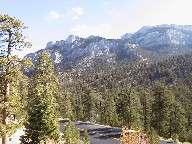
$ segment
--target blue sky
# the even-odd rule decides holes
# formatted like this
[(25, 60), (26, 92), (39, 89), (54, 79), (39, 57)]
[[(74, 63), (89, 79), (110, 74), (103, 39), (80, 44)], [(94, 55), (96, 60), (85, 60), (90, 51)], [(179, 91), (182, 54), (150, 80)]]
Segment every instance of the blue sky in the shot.
[(37, 51), (39, 49), (45, 48), (47, 42), (51, 41), (64, 40), (70, 35), (77, 35), (81, 37), (87, 37), (91, 35), (98, 35), (107, 38), (120, 38), (123, 34), (137, 31), (143, 26), (150, 25), (169, 24), (192, 25), (192, 13), (191, 8), (192, 4), (192, 0), (0, 0), (0, 14), (7, 14), (15, 17), (23, 21), (28, 28), (25, 34), (29, 37), (29, 41), (33, 44), (32, 48), (19, 53), (20, 56), (24, 56), (28, 53)]

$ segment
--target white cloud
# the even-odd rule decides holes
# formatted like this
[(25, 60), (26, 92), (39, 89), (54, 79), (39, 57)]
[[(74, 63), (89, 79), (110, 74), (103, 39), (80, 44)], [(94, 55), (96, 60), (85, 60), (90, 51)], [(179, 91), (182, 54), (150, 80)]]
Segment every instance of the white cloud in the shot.
[(154, 26), (154, 25), (167, 24), (188, 25), (192, 25), (192, 21), (191, 10), (192, 0), (159, 0), (161, 1), (153, 0), (134, 0), (134, 2), (130, 8), (131, 9), (124, 9), (126, 8), (119, 9), (115, 9), (120, 11), (120, 16), (112, 18), (109, 23), (112, 24), (113, 28), (116, 28), (112, 30), (114, 38), (116, 36), (120, 37), (122, 35), (126, 33), (135, 32), (141, 28), (142, 27), (147, 25)]
[(60, 18), (60, 14), (55, 11), (51, 11), (48, 16), (47, 19), (48, 20), (55, 20), (59, 18)]
[(142, 25), (151, 24), (149, 25), (162, 24), (190, 24), (192, 23), (191, 14), (191, 9), (192, 1), (190, 0), (164, 0), (158, 1), (152, 0), (148, 0), (148, 3), (143, 3), (143, 5), (138, 11), (137, 15), (134, 16), (144, 24)]
[(70, 16), (72, 20), (78, 20), (80, 17), (81, 16), (84, 14), (84, 8), (78, 7), (73, 7), (75, 8), (71, 8), (68, 15)]
[(116, 17), (120, 16), (120, 12), (119, 11), (114, 9), (111, 9), (106, 12), (111, 16), (116, 16)]
[(103, 24), (94, 25), (90, 26), (86, 24), (83, 24), (75, 26), (71, 31), (72, 31), (74, 35), (80, 36), (83, 37), (87, 37), (91, 35), (106, 37), (110, 37), (110, 33), (112, 29), (112, 26), (106, 23), (101, 23)]
[(83, 12), (83, 8), (77, 7), (73, 8), (70, 10), (75, 14), (80, 15), (78, 16), (83, 15), (84, 11)]

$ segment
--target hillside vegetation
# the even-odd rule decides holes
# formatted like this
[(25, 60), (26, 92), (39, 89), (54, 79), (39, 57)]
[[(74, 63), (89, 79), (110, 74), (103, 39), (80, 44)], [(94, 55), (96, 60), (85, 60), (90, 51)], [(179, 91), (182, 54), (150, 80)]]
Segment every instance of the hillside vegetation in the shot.
[(119, 63), (111, 64), (100, 61), (99, 63), (95, 63), (92, 67), (67, 70), (69, 71), (61, 70), (58, 73), (63, 90), (59, 99), (61, 116), (65, 117), (69, 117), (70, 119), (88, 121), (100, 123), (115, 126), (128, 125), (131, 127), (140, 127), (144, 130), (149, 132), (151, 128), (154, 128), (160, 136), (167, 138), (171, 137), (178, 136), (181, 141), (191, 141), (192, 113), (192, 103), (191, 105), (192, 97), (191, 85), (192, 77), (192, 54), (185, 54), (160, 61), (146, 64), (145, 62), (137, 64), (131, 63), (131, 64), (127, 61), (123, 61)]

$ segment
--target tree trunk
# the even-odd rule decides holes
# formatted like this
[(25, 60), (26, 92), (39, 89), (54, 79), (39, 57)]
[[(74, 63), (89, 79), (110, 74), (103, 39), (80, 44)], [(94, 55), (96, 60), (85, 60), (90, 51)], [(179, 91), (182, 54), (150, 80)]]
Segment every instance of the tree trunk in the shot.
[[(8, 136), (6, 130), (2, 135), (2, 144), (8, 144)], [(3, 125), (5, 125), (6, 127), (7, 122), (7, 118), (6, 113), (7, 115), (6, 109), (3, 109)]]
[(7, 97), (9, 94), (9, 83), (6, 79), (5, 84), (5, 88), (4, 103), (2, 113), (2, 124), (3, 124), (5, 128), (3, 132), (2, 139), (2, 144), (8, 144), (8, 137), (6, 129), (6, 126), (8, 122), (8, 110), (7, 109), (8, 105), (7, 101)]
[(8, 123), (8, 98), (10, 90), (9, 83), (9, 79), (6, 77), (10, 75), (10, 66), (11, 62), (10, 64), (11, 60), (10, 61), (11, 53), (11, 42), (12, 34), (11, 30), (6, 31), (9, 33), (8, 47), (7, 54), (7, 66), (8, 66), (6, 70), (5, 85), (4, 91), (5, 89), (4, 96), (4, 101), (2, 113), (2, 123), (5, 128), (3, 132), (2, 139), (2, 144), (8, 144), (8, 136), (6, 128)]

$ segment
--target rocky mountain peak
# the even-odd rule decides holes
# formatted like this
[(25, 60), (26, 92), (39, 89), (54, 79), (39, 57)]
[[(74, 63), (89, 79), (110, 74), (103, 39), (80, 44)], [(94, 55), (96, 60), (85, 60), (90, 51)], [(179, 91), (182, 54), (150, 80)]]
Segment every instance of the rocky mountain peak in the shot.
[(80, 37), (72, 35), (69, 35), (65, 42), (66, 44), (70, 44), (79, 39)]
[[(99, 60), (103, 60), (107, 62), (114, 62), (119, 60), (128, 59), (131, 61), (138, 61), (136, 62), (144, 61), (157, 60), (163, 58), (180, 54), (190, 52), (192, 51), (192, 26), (172, 25), (163, 24), (165, 25), (145, 26), (141, 28), (141, 29), (134, 33), (128, 33), (122, 36), (121, 39), (108, 39), (97, 36), (92, 35), (87, 38), (82, 38), (77, 36), (71, 35), (65, 40), (62, 40), (54, 42), (48, 42), (45, 49), (46, 50), (51, 53), (53, 60), (58, 64), (63, 65), (84, 66), (88, 66), (94, 63)], [(27, 55), (27, 57), (35, 57), (32, 59), (36, 59), (38, 55), (41, 50), (33, 54)]]

